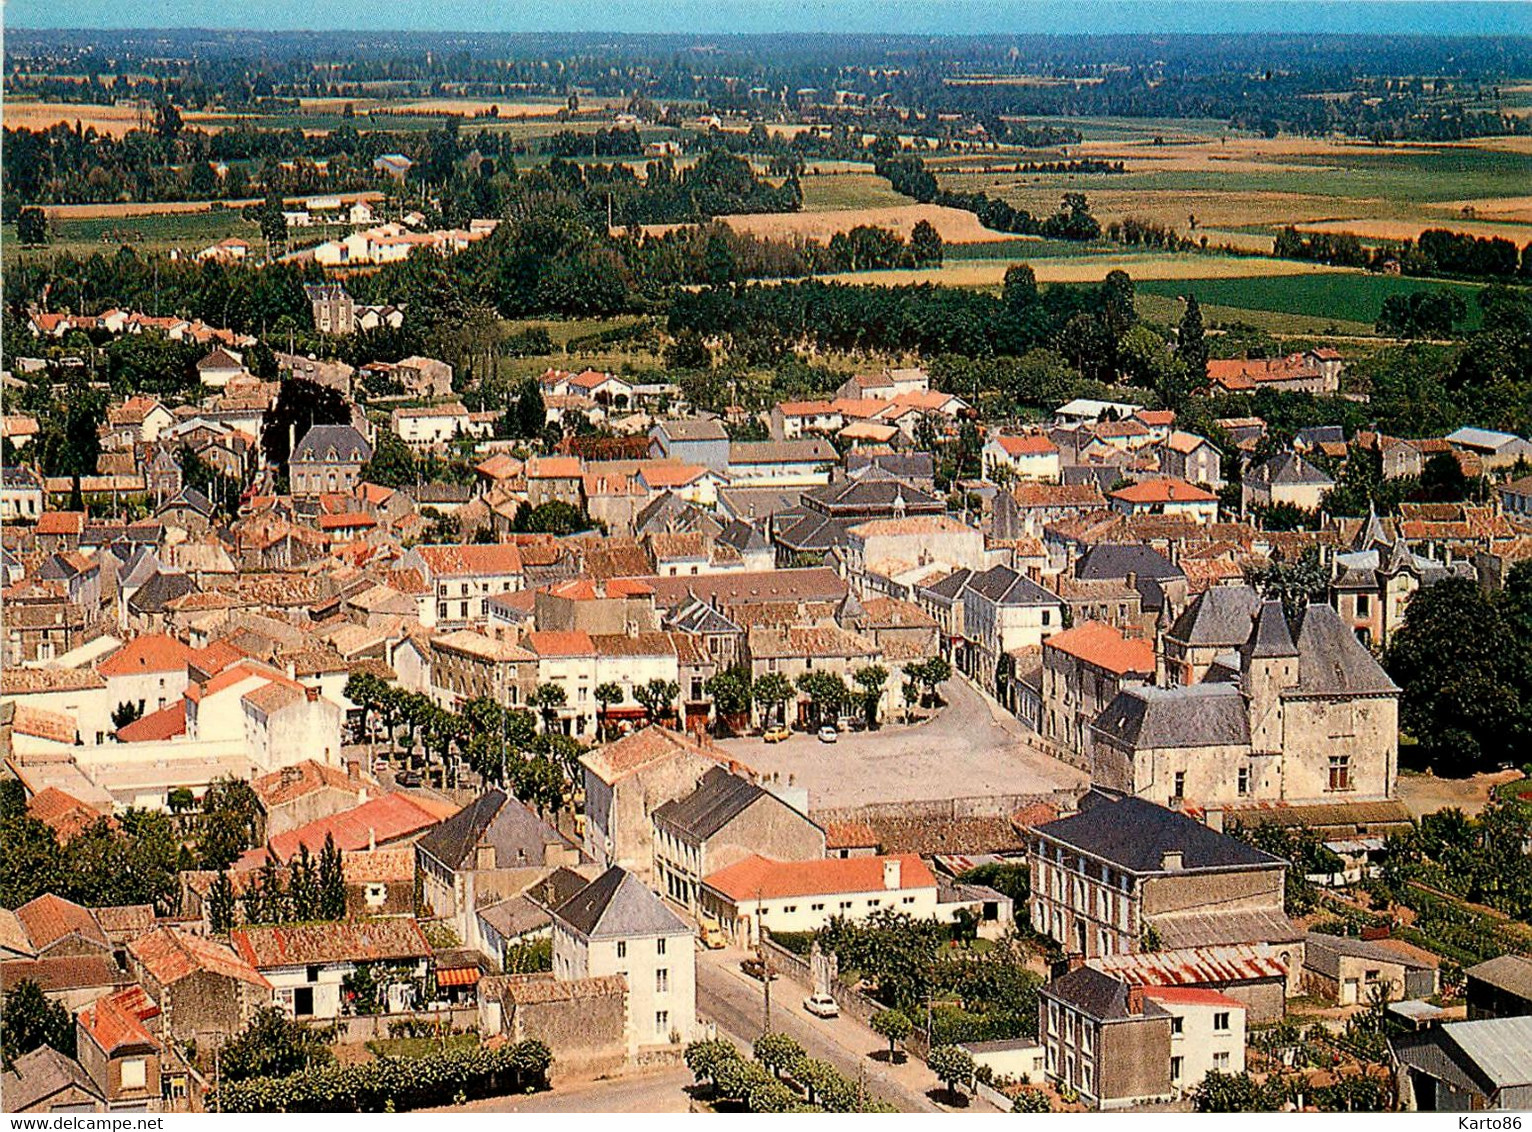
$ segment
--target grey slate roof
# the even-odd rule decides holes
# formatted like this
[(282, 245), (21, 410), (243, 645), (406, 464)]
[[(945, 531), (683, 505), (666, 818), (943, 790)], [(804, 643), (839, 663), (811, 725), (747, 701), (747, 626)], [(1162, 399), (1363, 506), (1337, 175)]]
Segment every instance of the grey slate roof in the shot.
[(1339, 979), (1340, 959), (1346, 956), (1371, 960), (1416, 969), (1430, 969), (1424, 963), (1371, 941), (1316, 932), (1308, 932), (1305, 937), (1304, 966), (1332, 979)]
[(696, 635), (743, 633), (743, 628), (715, 608), (694, 597), (669, 618), (669, 627), (681, 632)]
[(1062, 600), (1057, 596), (1010, 567), (1000, 565), (973, 576), (969, 581), (967, 589), (996, 604), (1009, 605), (1060, 605)]
[(72, 1086), (103, 1102), (103, 1095), (79, 1062), (47, 1046), (43, 1045), (15, 1059), (14, 1064), (3, 1072), (5, 1110), (12, 1113), (23, 1111), (52, 1097)]
[(473, 868), (476, 845), (483, 839), (494, 847), (496, 868), (534, 867), (543, 865), (547, 845), (573, 846), (569, 840), (550, 827), (519, 801), (496, 788), (490, 790), (454, 815), (430, 829), (417, 843), (419, 848), (450, 869)]
[(1299, 659), (1298, 694), (1327, 695), (1362, 694), (1396, 695), (1399, 690), (1367, 648), (1361, 644), (1341, 620), (1337, 612), (1329, 604), (1317, 603), (1308, 606), (1303, 615), (1296, 641)]
[(765, 791), (742, 777), (730, 773), (722, 767), (712, 767), (705, 773), (695, 789), (684, 797), (667, 801), (653, 811), (653, 819), (690, 841), (701, 842), (715, 834), (757, 800), (767, 795)]
[(690, 927), (656, 895), (625, 870), (614, 865), (594, 881), (554, 909), (552, 916), (586, 939), (617, 939), (690, 933)]
[(1289, 657), (1298, 655), (1298, 651), (1292, 639), (1281, 602), (1268, 600), (1262, 603), (1247, 646), (1248, 655), (1255, 658)]
[(1229, 683), (1207, 683), (1173, 688), (1141, 687), (1125, 688), (1112, 700), (1093, 724), (1093, 730), (1133, 749), (1247, 745), (1250, 741), (1248, 712), (1237, 685)]
[(144, 582), (128, 600), (129, 609), (142, 613), (162, 613), (167, 603), (198, 590), (191, 576), (184, 573), (159, 570)]
[(1250, 638), (1253, 620), (1260, 606), (1260, 598), (1251, 587), (1243, 585), (1211, 587), (1192, 601), (1168, 633), (1171, 638), (1192, 646), (1233, 648), (1245, 644)]
[(1280, 859), (1212, 829), (1186, 815), (1132, 796), (1117, 797), (1094, 791), (1082, 797), (1080, 813), (1035, 827), (1035, 832), (1134, 873), (1157, 873), (1162, 871), (1165, 852), (1181, 851), (1183, 869), (1225, 869), (1281, 865)]
[(1046, 984), (1042, 989), (1047, 994), (1075, 1008), (1090, 1018), (1107, 1021), (1141, 1017), (1169, 1016), (1169, 1012), (1146, 996), (1143, 1001), (1142, 1015), (1132, 1014), (1128, 1008), (1128, 985), (1090, 966), (1082, 966), (1066, 973)]
[(838, 463), (838, 455), (832, 445), (823, 437), (808, 437), (799, 439), (776, 441), (731, 441), (729, 448), (729, 465), (775, 464), (809, 462)]
[(801, 488), (729, 486), (720, 488), (718, 492), (718, 509), (720, 514), (750, 521), (762, 520), (800, 505)]
[(846, 455), (847, 474), (852, 478), (862, 478), (875, 469), (915, 483), (927, 482), (934, 478), (934, 458), (931, 453), (923, 452), (866, 454), (854, 451)]
[[(305, 433), (292, 453), (291, 463), (364, 463), (372, 458), (373, 447), (354, 426), (348, 425), (314, 425)], [(331, 457), (331, 450), (336, 454)]]
[(666, 490), (642, 508), (633, 518), (634, 534), (639, 537), (652, 533), (675, 533), (697, 531), (714, 538), (722, 529), (721, 524), (711, 515), (695, 505)]
[(1469, 968), (1463, 972), (1466, 976), (1532, 1001), (1532, 958), (1514, 955), (1504, 955)]
[(729, 546), (742, 553), (748, 551), (769, 551), (770, 544), (759, 530), (752, 524), (736, 519), (727, 522), (716, 538), (717, 543)]
[(950, 600), (959, 598), (975, 572), (968, 568), (959, 568), (940, 580), (927, 586), (921, 586), (920, 590), (937, 597)]
[(862, 477), (821, 486), (802, 493), (804, 505), (825, 514), (876, 512), (892, 516), (902, 508), (904, 514), (942, 514), (945, 510), (945, 503), (916, 486), (893, 476), (880, 476), (871, 471)]
[(1147, 546), (1136, 544), (1100, 544), (1091, 549), (1077, 564), (1076, 576), (1083, 580), (1124, 579), (1131, 573), (1136, 576), (1136, 586), (1140, 593), (1144, 610), (1160, 610), (1166, 601), (1161, 582), (1185, 578), (1184, 574), (1163, 555)]
[(1334, 481), (1316, 466), (1296, 453), (1282, 452), (1246, 473), (1247, 480), (1252, 483), (1268, 485), (1310, 485), (1328, 488), (1334, 486)]
[(717, 418), (698, 418), (673, 420), (669, 419), (658, 421), (655, 426), (670, 440), (686, 442), (728, 440), (727, 433), (722, 424)]

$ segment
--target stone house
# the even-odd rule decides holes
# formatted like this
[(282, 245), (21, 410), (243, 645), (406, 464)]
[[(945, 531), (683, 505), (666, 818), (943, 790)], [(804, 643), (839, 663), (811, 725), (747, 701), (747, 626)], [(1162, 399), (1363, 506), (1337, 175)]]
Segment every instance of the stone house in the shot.
[(162, 1108), (161, 1060), (164, 1049), (160, 1041), (145, 1025), (146, 1020), (160, 1013), (141, 988), (132, 987), (101, 998), (76, 1016), (77, 1059), (105, 1101), (107, 1111), (159, 1112)]
[(715, 918), (740, 946), (754, 946), (760, 932), (810, 932), (825, 928), (833, 917), (859, 921), (882, 910), (894, 910), (922, 920), (937, 915), (938, 880), (917, 854), (886, 856), (866, 855), (782, 861), (759, 855), (746, 856), (704, 878), (698, 907), (702, 914)]
[(245, 964), (258, 970), (272, 986), (271, 1001), (293, 1019), (329, 1019), (342, 1016), (346, 1002), (343, 983), (363, 964), (385, 964), (391, 972), (380, 991), (380, 1007), (385, 1014), (413, 1008), (430, 967), (432, 951), (416, 920), (407, 918), (313, 924), (235, 927), (230, 934), (232, 946)]
[(630, 1058), (645, 1047), (677, 1045), (691, 1040), (696, 1028), (695, 981), (695, 939), (693, 929), (634, 876), (616, 865), (553, 910), (553, 978), (565, 982), (620, 974), (629, 988), (625, 1031)]
[(1170, 1084), (1177, 1093), (1183, 1095), (1201, 1084), (1207, 1073), (1238, 1074), (1244, 1071), (1247, 1011), (1243, 1003), (1215, 990), (1179, 987), (1144, 988), (1143, 996), (1171, 1014)]
[(429, 642), (431, 693), (438, 702), (454, 710), (472, 698), (487, 697), (504, 707), (520, 707), (528, 702), (537, 685), (538, 659), (536, 655), (506, 640), (469, 629), (434, 636)]
[(1242, 506), (1245, 511), (1279, 505), (1287, 505), (1306, 511), (1319, 511), (1325, 494), (1335, 486), (1334, 481), (1317, 467), (1296, 453), (1283, 452), (1245, 472), (1242, 482)]
[(1057, 941), (1067, 952), (1088, 958), (1167, 949), (1247, 944), (1267, 949), (1289, 974), (1291, 993), (1298, 994), (1304, 935), (1284, 915), (1285, 862), (1178, 813), (1137, 799), (1093, 792), (1084, 797), (1078, 814), (1034, 827), (1029, 834), (1033, 929)]
[(1515, 955), (1505, 955), (1468, 968), (1464, 972), (1469, 1020), (1532, 1015), (1532, 958)]
[(1209, 440), (1195, 434), (1174, 429), (1160, 445), (1160, 470), (1163, 474), (1216, 490), (1223, 485), (1220, 452)]
[[(864, 668), (881, 664), (883, 657), (880, 649), (860, 634), (849, 632), (832, 624), (804, 626), (751, 626), (746, 637), (746, 652), (752, 678), (757, 680), (769, 673), (781, 674), (796, 686), (799, 677), (811, 672), (822, 672), (841, 677), (848, 686), (855, 687), (854, 674)], [(782, 708), (790, 722), (806, 727), (811, 715), (811, 698), (799, 689)], [(891, 693), (886, 685), (877, 710), (880, 717), (886, 714)]]
[(159, 1005), (162, 1017), (162, 1034), (181, 1042), (195, 1042), (201, 1048), (214, 1048), (243, 1030), (258, 1010), (271, 1004), (272, 984), (226, 945), (174, 928), (162, 928), (128, 943), (130, 966), (135, 977)]
[(520, 893), (557, 868), (580, 864), (580, 849), (516, 799), (499, 789), (492, 789), (454, 815), (432, 828), (414, 844), (421, 906), (435, 917), (449, 920), (466, 946), (484, 949), (476, 913), (481, 906)]
[(3, 1093), (6, 1112), (14, 1114), (102, 1112), (106, 1109), (105, 1097), (78, 1062), (45, 1044), (17, 1058), (0, 1072), (0, 1089)]
[(957, 652), (956, 667), (980, 683), (991, 695), (997, 694), (1006, 677), (1000, 668), (1002, 657), (1016, 650), (1041, 645), (1042, 641), (1064, 627), (1064, 604), (1059, 597), (1012, 568), (1001, 565), (973, 575), (962, 590), (963, 612), (962, 640)]
[(690, 794), (661, 804), (653, 811), (655, 882), (661, 893), (695, 915), (699, 906), (699, 892), (705, 877), (756, 853), (778, 860), (791, 861), (821, 859), (825, 853), (825, 831), (804, 814), (748, 780), (716, 766), (707, 771)]
[(1156, 671), (1154, 647), (1148, 640), (1126, 638), (1108, 624), (1088, 620), (1042, 641), (1041, 733), (1050, 740), (1084, 760), (1090, 759), (1090, 726), (1124, 686), (1150, 683)]
[(700, 744), (699, 739), (653, 725), (581, 755), (586, 806), (584, 854), (601, 867), (617, 864), (648, 883), (656, 871), (652, 813), (664, 803), (690, 794), (709, 770), (728, 761)]
[(308, 430), (292, 451), (289, 462), (290, 490), (294, 497), (313, 498), (326, 493), (351, 493), (361, 480), (362, 467), (373, 457), (373, 447), (359, 431), (350, 425), (315, 425)]
[(491, 976), (481, 980), (479, 992), (480, 1032), (486, 1036), (503, 1035), (508, 1042), (541, 1041), (553, 1052), (556, 1074), (580, 1078), (608, 1074), (620, 1068), (628, 1059), (628, 984), (622, 975), (593, 976), (579, 979), (559, 979), (547, 974)]
[(1127, 986), (1090, 967), (1080, 966), (1038, 988), (1038, 1033), (1045, 1050), (1045, 1074), (1056, 1087), (1073, 1089), (1089, 1108), (1105, 1110), (1170, 1099), (1173, 1093), (1170, 1077), (1172, 1014), (1139, 988)]
[(1437, 967), (1420, 956), (1391, 946), (1387, 940), (1372, 941), (1311, 932), (1306, 936), (1304, 956), (1304, 979), (1308, 992), (1342, 1006), (1369, 1005), (1377, 994), (1388, 1000), (1428, 998), (1437, 992)]
[(1125, 688), (1093, 724), (1092, 781), (1108, 789), (1135, 794), (1161, 804), (1230, 805), (1269, 801), (1287, 802), (1376, 800), (1394, 797), (1397, 775), (1398, 690), (1375, 659), (1327, 604), (1310, 604), (1299, 618), (1296, 639), (1278, 602), (1264, 602), (1238, 652), (1209, 668), (1208, 682), (1186, 686)]
[(721, 422), (713, 418), (692, 418), (678, 420), (666, 419), (657, 421), (650, 430), (650, 451), (653, 456), (689, 464), (700, 464), (719, 474), (727, 474), (730, 458), (730, 440)]
[(363, 777), (359, 764), (353, 758), (344, 769), (308, 759), (254, 779), (251, 783), (264, 817), (260, 838), (262, 842), (321, 819), (349, 811), (381, 792), (378, 784), (369, 777)]

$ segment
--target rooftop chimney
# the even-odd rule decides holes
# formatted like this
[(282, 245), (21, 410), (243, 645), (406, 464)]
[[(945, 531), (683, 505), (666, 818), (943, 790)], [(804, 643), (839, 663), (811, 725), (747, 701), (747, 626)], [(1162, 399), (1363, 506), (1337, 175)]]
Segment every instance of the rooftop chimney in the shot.
[(348, 778), (353, 781), (358, 780), (360, 775), (360, 763), (358, 759), (353, 758), (346, 761), (346, 769)]
[(1167, 850), (1162, 853), (1162, 871), (1170, 872), (1183, 870), (1183, 853), (1179, 850)]
[(883, 866), (883, 886), (885, 890), (898, 890), (901, 886), (902, 862), (897, 858), (884, 859)]
[(1206, 809), (1204, 819), (1206, 827), (1215, 832), (1222, 833), (1224, 829), (1224, 809), (1215, 807)]
[(1141, 1015), (1144, 1011), (1144, 996), (1143, 987), (1136, 985), (1129, 985), (1127, 993), (1127, 1009), (1130, 1015)]

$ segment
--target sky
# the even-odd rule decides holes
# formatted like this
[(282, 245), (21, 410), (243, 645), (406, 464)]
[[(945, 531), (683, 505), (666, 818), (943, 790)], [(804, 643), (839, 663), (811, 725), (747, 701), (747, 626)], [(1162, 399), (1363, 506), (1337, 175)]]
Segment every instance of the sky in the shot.
[(1532, 34), (1532, 2), (1486, 3), (1469, 0), (1111, 0), (693, 0), (387, 0), (243, 0), (4, 0), (4, 24), (18, 28), (186, 28), (270, 30), (360, 30), (522, 32), (677, 32), (711, 34), (779, 32), (945, 34), (1264, 32), (1433, 34)]

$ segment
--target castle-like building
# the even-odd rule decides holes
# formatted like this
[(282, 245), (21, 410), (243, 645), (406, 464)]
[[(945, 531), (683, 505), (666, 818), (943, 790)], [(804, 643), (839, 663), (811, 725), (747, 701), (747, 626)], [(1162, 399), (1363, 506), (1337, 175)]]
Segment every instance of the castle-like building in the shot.
[(1309, 604), (1290, 625), (1280, 602), (1261, 600), (1248, 586), (1214, 587), (1201, 594), (1159, 638), (1155, 686), (1123, 687), (1091, 727), (1090, 759), (1092, 784), (1170, 806), (1217, 807), (1269, 803), (1345, 802), (1393, 798), (1397, 779), (1398, 690), (1379, 663), (1328, 603)]

